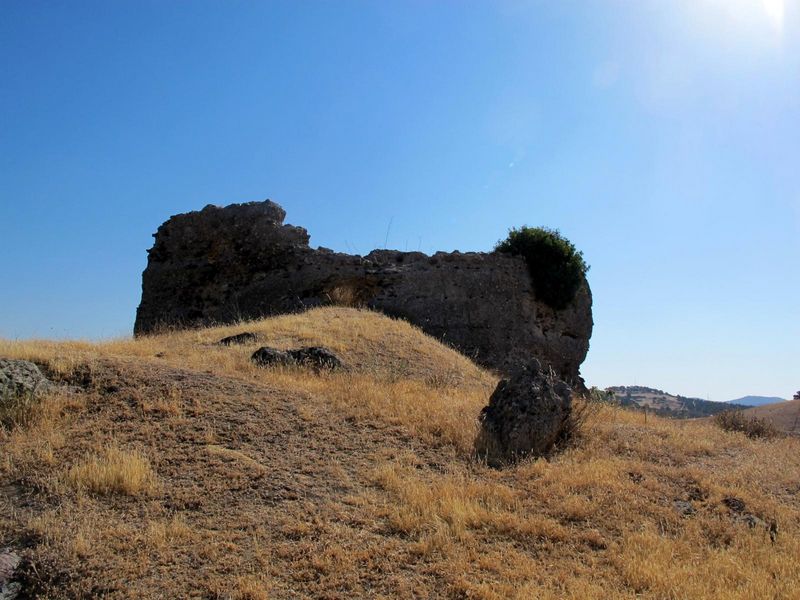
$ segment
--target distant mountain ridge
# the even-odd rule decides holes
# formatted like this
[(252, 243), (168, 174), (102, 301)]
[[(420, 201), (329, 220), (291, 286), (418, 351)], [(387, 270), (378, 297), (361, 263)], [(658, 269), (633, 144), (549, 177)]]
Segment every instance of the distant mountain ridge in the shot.
[(788, 401), (786, 399), (778, 397), (773, 397), (750, 395), (748, 395), (743, 397), (725, 402), (727, 404), (735, 404), (750, 407), (760, 406), (779, 403)]
[(623, 406), (646, 409), (659, 415), (674, 418), (697, 418), (710, 416), (728, 410), (739, 408), (747, 408), (747, 406), (728, 402), (714, 402), (698, 398), (686, 397), (673, 395), (658, 389), (641, 386), (613, 386), (605, 389), (614, 393), (615, 399)]

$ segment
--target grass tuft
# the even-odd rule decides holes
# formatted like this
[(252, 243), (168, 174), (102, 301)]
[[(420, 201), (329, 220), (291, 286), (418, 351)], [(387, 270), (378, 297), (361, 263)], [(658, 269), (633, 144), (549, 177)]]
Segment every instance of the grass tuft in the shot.
[(7, 382), (0, 392), (0, 427), (8, 429), (26, 425), (30, 423), (35, 413), (35, 408), (38, 403), (39, 399), (36, 395), (36, 388), (30, 390), (25, 392), (16, 391), (13, 385)]
[(72, 467), (67, 474), (67, 480), (74, 488), (101, 495), (120, 494), (129, 496), (148, 495), (155, 491), (157, 478), (147, 458), (139, 452), (122, 450), (114, 446), (108, 446), (98, 454), (90, 456), (83, 462)]

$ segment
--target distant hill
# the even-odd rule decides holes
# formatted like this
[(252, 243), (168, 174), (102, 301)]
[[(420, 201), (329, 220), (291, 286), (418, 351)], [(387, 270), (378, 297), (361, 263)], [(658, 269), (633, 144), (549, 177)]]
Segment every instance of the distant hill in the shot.
[(640, 386), (614, 386), (606, 389), (615, 393), (615, 398), (622, 406), (646, 409), (659, 415), (675, 418), (697, 418), (710, 416), (734, 408), (747, 408), (746, 406), (725, 402), (714, 402), (702, 399), (670, 394), (662, 390)]
[(758, 417), (769, 421), (774, 424), (777, 428), (790, 433), (800, 435), (800, 399), (797, 400), (785, 401), (750, 408), (746, 410), (746, 414)]
[(777, 397), (770, 397), (749, 395), (737, 399), (724, 402), (727, 404), (735, 404), (744, 406), (753, 407), (784, 402), (787, 401), (783, 398)]

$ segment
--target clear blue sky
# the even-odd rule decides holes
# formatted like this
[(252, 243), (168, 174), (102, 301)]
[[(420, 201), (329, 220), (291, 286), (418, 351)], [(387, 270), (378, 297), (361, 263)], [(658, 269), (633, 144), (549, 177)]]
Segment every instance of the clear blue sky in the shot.
[(309, 228), (313, 244), (362, 253), (385, 244), (403, 250), (487, 250), (514, 225), (556, 226), (585, 252), (595, 301), (595, 334), (583, 371), (590, 385), (638, 384), (720, 400), (751, 393), (788, 397), (800, 387), (800, 10), (796, 0), (722, 0), (539, 2), (380, 2), (3, 1), (0, 5), (0, 251), (4, 263), (0, 293), (0, 335), (7, 337), (112, 337), (130, 333), (152, 233), (168, 216), (205, 206), (271, 198), (286, 207), (289, 222)]

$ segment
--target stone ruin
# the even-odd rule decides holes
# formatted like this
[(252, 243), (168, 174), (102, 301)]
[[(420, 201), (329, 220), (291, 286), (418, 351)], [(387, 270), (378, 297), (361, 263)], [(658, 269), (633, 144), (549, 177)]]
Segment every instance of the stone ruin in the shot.
[(335, 304), (363, 306), (406, 320), (488, 368), (507, 374), (534, 358), (551, 367), (561, 379), (582, 389), (579, 368), (587, 353), (592, 329), (591, 292), (585, 280), (574, 301), (565, 309), (556, 311), (536, 298), (525, 259), (495, 252), (438, 252), (432, 256), (417, 252), (375, 250), (365, 256), (343, 254), (324, 248), (310, 248), (307, 230), (283, 223), (286, 211), (270, 200), (220, 207), (209, 205), (201, 210), (173, 216), (158, 228), (143, 276), (142, 295), (133, 331), (139, 336), (164, 328), (183, 328), (225, 323), (305, 310), (314, 307)]

